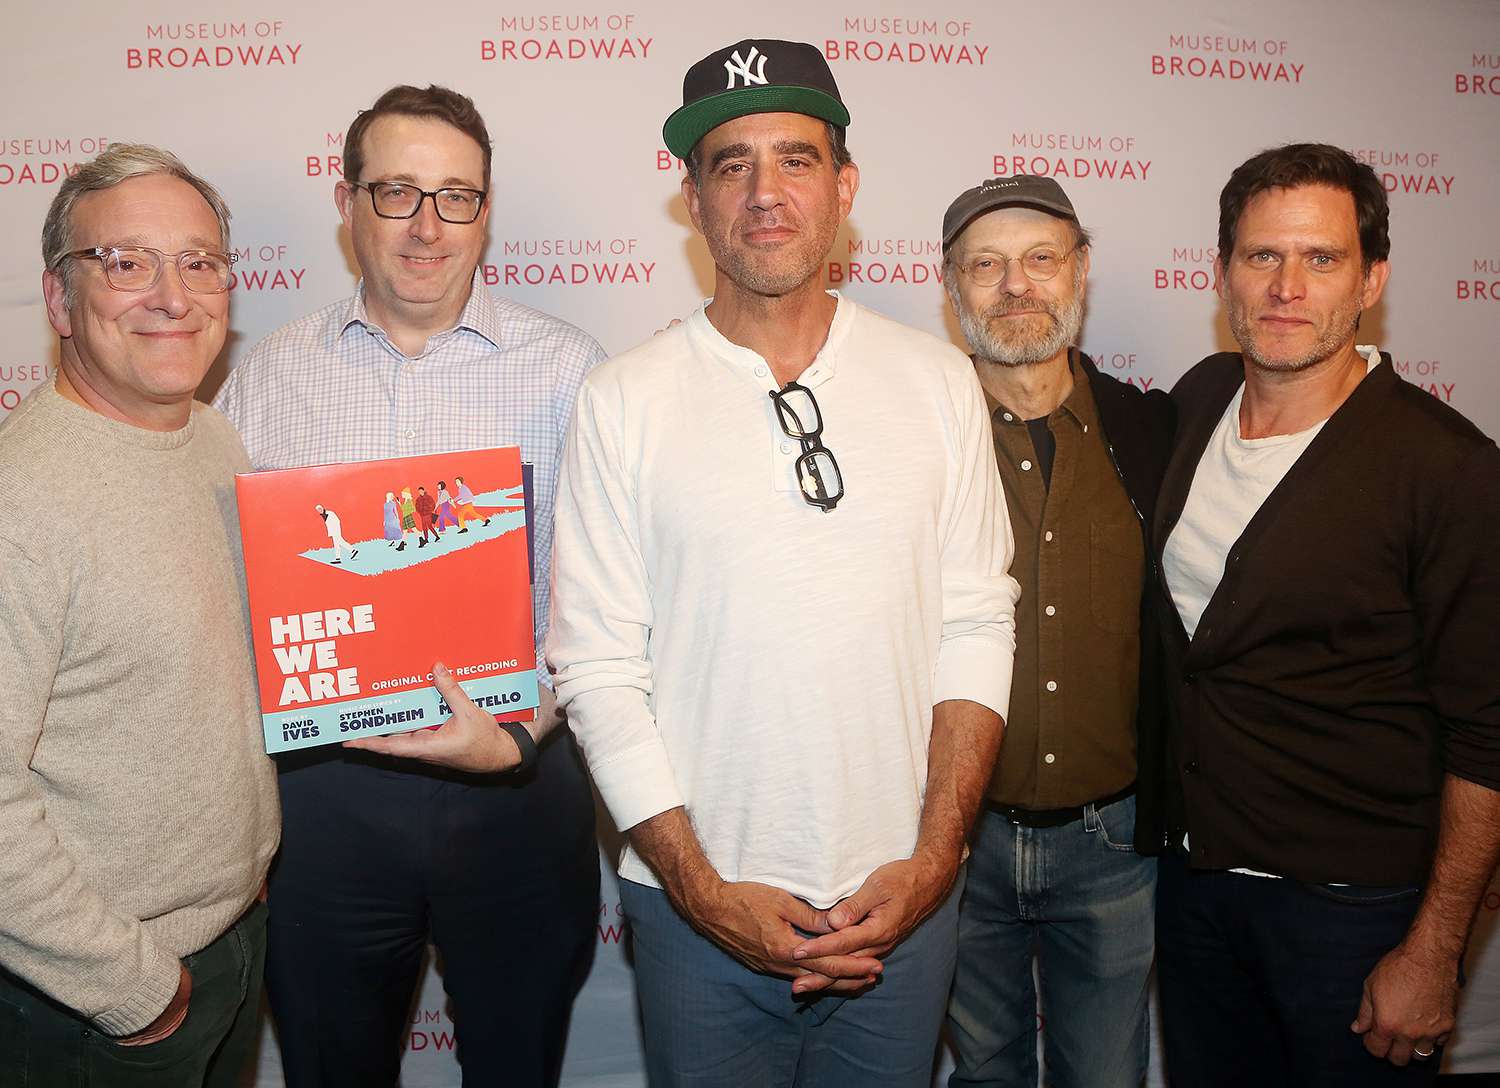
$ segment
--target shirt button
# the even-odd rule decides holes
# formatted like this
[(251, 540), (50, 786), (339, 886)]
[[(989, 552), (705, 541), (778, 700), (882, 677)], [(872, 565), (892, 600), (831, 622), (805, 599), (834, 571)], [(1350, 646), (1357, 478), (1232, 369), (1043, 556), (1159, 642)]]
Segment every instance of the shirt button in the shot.
[(1050, 692), (1055, 692), (1059, 686), (1055, 680), (1049, 680), (1046, 684), (1046, 689)]
[(1055, 606), (1049, 605), (1045, 607), (1045, 614), (1050, 617), (1056, 615), (1056, 610)]
[(768, 370), (764, 365), (756, 367), (754, 373), (758, 376), (762, 377), (767, 376)]
[(1047, 753), (1044, 757), (1044, 762), (1048, 764), (1053, 764), (1056, 758), (1053, 753)]
[(1003, 413), (1003, 418), (1006, 422), (1010, 422), (1014, 421), (1014, 416), (1008, 412)]
[(1044, 534), (1044, 540), (1050, 543), (1053, 539), (1054, 535), (1052, 531), (1046, 531)]
[(408, 439), (414, 439), (416, 433), (414, 429), (408, 429), (405, 433), (405, 437)]
[(1084, 424), (1082, 429), (1084, 434), (1088, 433), (1089, 427), (1087, 424)]
[(790, 443), (786, 442), (782, 442), (780, 445), (780, 452), (784, 454), (790, 454), (792, 451), (792, 447)]
[(1029, 460), (1023, 460), (1020, 464), (1020, 466), (1023, 471), (1030, 470), (1032, 467), (1032, 462)]
[(1183, 768), (1184, 774), (1195, 774), (1198, 770), (1198, 765), (1197, 761), (1189, 761)]

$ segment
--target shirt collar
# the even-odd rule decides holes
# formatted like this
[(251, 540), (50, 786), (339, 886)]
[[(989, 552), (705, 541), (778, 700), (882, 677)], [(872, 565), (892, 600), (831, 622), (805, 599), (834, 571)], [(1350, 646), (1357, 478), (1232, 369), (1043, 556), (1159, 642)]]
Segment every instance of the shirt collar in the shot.
[[(716, 357), (738, 368), (764, 377), (769, 369), (763, 357), (755, 351), (728, 341), (713, 325), (706, 315), (706, 309), (713, 300), (708, 297), (686, 320), (690, 337)], [(797, 381), (811, 388), (833, 378), (843, 344), (848, 338), (858, 309), (857, 304), (833, 290), (829, 292), (838, 302), (824, 344)]]
[[(1072, 416), (1081, 426), (1090, 427), (1097, 425), (1097, 412), (1087, 373), (1080, 362), (1081, 354), (1076, 346), (1069, 348), (1068, 360), (1073, 380), (1072, 388), (1062, 403), (1049, 414), (1049, 419), (1065, 414)], [(1004, 423), (1009, 415), (1009, 425), (1022, 426), (1027, 422), (1020, 414), (1013, 411), (982, 387), (986, 403), (992, 420)]]
[[(469, 296), (456, 324), (451, 328), (435, 334), (428, 341), (446, 337), (460, 329), (472, 332), (484, 338), (498, 349), (502, 346), (502, 324), (495, 301), (483, 284), (476, 267)], [(330, 330), (330, 350), (337, 348), (351, 328), (358, 326), (370, 334), (388, 339), (384, 330), (368, 315), (365, 303), (364, 281), (360, 280), (340, 319), (334, 322)]]

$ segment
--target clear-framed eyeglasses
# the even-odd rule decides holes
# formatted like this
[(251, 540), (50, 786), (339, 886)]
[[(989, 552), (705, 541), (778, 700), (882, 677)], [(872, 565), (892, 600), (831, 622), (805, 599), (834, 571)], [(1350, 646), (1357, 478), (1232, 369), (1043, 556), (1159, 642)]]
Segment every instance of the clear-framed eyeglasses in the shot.
[(1018, 261), (1025, 276), (1033, 282), (1044, 282), (1055, 277), (1078, 246), (1065, 250), (1056, 245), (1042, 244), (1031, 248), (1017, 258), (998, 253), (979, 253), (960, 266), (960, 270), (977, 287), (990, 287), (999, 284), (1005, 277), (1011, 261)]
[(143, 292), (157, 285), (167, 260), (174, 261), (183, 285), (190, 292), (204, 294), (222, 293), (228, 289), (233, 265), (239, 256), (210, 250), (189, 250), (168, 254), (149, 246), (98, 246), (72, 251), (63, 255), (65, 259), (95, 258), (101, 262), (107, 284), (113, 289), (124, 292)]
[(799, 487), (806, 502), (829, 513), (844, 496), (842, 476), (834, 456), (821, 440), (823, 425), (820, 410), (811, 390), (793, 381), (779, 390), (768, 392), (774, 404), (779, 423), (784, 433), (800, 442), (802, 451), (795, 463)]
[(431, 198), (437, 215), (444, 222), (455, 224), (471, 224), (478, 218), (487, 195), (484, 191), (467, 188), (447, 187), (432, 191), (425, 191), (410, 183), (381, 181), (369, 183), (352, 182), (353, 187), (365, 189), (370, 195), (375, 214), (381, 218), (394, 219), (410, 219), (417, 215), (424, 200)]

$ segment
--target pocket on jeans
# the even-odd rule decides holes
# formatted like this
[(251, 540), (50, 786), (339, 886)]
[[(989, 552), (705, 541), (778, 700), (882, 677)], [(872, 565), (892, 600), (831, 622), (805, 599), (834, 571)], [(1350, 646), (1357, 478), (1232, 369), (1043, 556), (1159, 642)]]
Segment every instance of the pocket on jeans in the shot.
[(23, 1088), (27, 1085), (27, 1069), (29, 1061), (29, 1021), (26, 1010), (10, 1003), (4, 997), (0, 997), (0, 1086)]
[(1121, 852), (1134, 852), (1134, 842), (1136, 815), (1136, 799), (1133, 795), (1105, 807), (1096, 810), (1100, 838), (1108, 848)]

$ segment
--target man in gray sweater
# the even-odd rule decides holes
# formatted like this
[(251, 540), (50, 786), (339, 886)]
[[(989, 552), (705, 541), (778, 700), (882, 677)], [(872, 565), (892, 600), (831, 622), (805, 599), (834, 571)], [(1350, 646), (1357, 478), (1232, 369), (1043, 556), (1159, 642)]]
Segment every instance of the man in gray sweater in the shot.
[(0, 423), (0, 847), (0, 1084), (182, 1087), (233, 1084), (254, 1045), (266, 918), (259, 894), (280, 833), (274, 774), (261, 746), (232, 478), (249, 463), (230, 423), (192, 397), (227, 334), (229, 266), (228, 212), (215, 190), (167, 152), (118, 143), (62, 183), (43, 231), (43, 287), (49, 320), (60, 337), (60, 369)]

